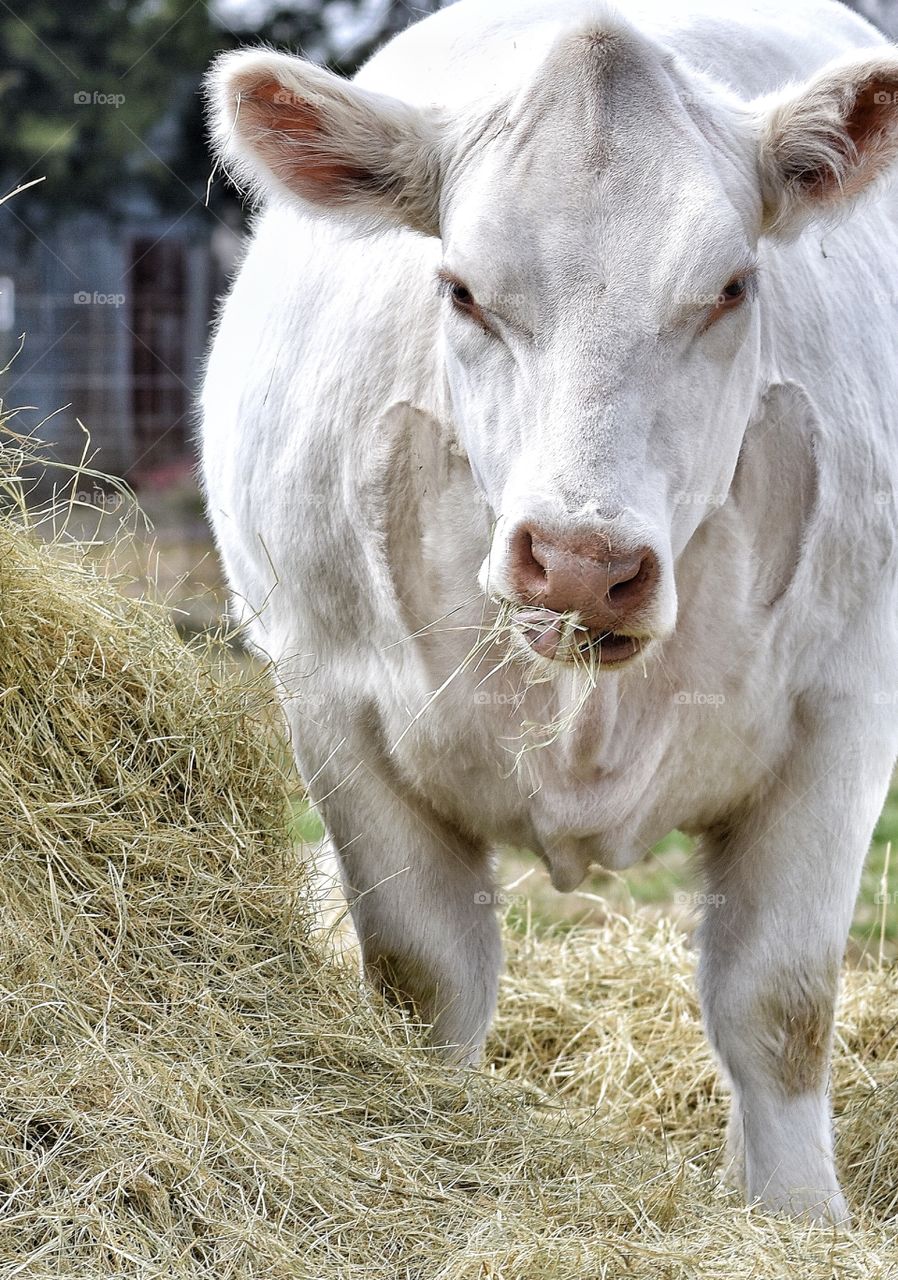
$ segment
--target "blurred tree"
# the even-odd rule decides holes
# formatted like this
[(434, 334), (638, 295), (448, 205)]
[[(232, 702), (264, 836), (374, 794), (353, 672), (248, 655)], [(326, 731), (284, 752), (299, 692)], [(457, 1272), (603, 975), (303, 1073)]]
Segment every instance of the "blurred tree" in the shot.
[[(216, 51), (260, 41), (303, 52), (348, 74), (383, 40), (438, 5), (438, 0), (420, 0), (413, 9), (398, 0), (295, 0), (270, 7), (214, 8), (194, 0), (107, 0), (100, 4), (65, 5), (53, 0), (20, 0), (0, 5), (0, 105), (5, 123), (0, 153), (0, 196), (31, 177), (46, 176), (46, 183), (16, 198), (15, 214), (37, 228), (81, 208), (117, 215), (149, 200), (159, 210), (183, 210), (186, 194), (203, 199), (209, 170), (199, 89), (203, 72)], [(224, 184), (218, 184), (212, 199), (227, 199)]]
[[(138, 193), (165, 204), (183, 203), (184, 190), (167, 170), (165, 153), (195, 112), (193, 101), (199, 72), (217, 45), (217, 34), (203, 5), (190, 6), (189, 0), (161, 0), (138, 4), (115, 0), (101, 5), (63, 6), (52, 0), (32, 0), (19, 14), (5, 4), (0, 9), (0, 103), (5, 123), (0, 168), (6, 190), (28, 177), (46, 175), (46, 183), (18, 199), (16, 213), (43, 221), (82, 207), (118, 212)], [(197, 184), (198, 173), (183, 175), (188, 185)]]

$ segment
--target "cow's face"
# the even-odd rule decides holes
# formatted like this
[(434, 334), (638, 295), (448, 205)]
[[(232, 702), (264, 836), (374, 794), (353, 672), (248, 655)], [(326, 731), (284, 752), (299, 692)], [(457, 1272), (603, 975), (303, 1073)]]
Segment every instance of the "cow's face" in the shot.
[(523, 642), (547, 660), (589, 659), (617, 667), (672, 630), (676, 619), (675, 561), (707, 514), (727, 497), (747, 422), (757, 402), (763, 282), (759, 277), (756, 246), (763, 235), (790, 235), (858, 193), (888, 167), (898, 152), (898, 57), (882, 50), (827, 68), (806, 86), (755, 104), (740, 104), (709, 85), (691, 88), (678, 67), (627, 28), (565, 36), (519, 95), (461, 123), (352, 86), (298, 60), (264, 52), (229, 55), (212, 75), (216, 128), (222, 151), (239, 175), (339, 216), (396, 221), (442, 239), (442, 267), (425, 286), (441, 293), (441, 343), (457, 432), (496, 521), (480, 578), (485, 592), (510, 604)]
[[(756, 245), (762, 214), (750, 147), (737, 130), (725, 155), (704, 140), (655, 59), (635, 59), (627, 41), (598, 47), (576, 39), (557, 47), (540, 80), (503, 115), (480, 163), (469, 166), (450, 184), (442, 215), (443, 263), (439, 278), (447, 371), (458, 432), (497, 521), (480, 580), (489, 595), (523, 605), (524, 634), (538, 653), (571, 657), (571, 642), (594, 646), (603, 664), (628, 660), (651, 639), (669, 633), (677, 616), (673, 564), (700, 522), (728, 493), (746, 423), (757, 398), (759, 327)], [(582, 631), (564, 626), (572, 612)]]

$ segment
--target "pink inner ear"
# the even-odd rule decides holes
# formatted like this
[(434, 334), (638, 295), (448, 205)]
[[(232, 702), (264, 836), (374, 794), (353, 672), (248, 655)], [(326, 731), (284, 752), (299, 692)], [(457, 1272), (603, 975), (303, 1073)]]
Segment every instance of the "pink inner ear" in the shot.
[(898, 150), (898, 95), (894, 82), (874, 80), (865, 84), (860, 88), (850, 115), (845, 124), (845, 135), (857, 149), (858, 161), (848, 168), (847, 180), (840, 189), (830, 169), (807, 174), (803, 184), (811, 193), (825, 198), (832, 195), (852, 196), (862, 190), (870, 178), (870, 165), (875, 163), (882, 139), (896, 136), (896, 141), (886, 149), (894, 153)]
[(875, 141), (876, 137), (886, 132), (897, 123), (898, 99), (894, 83), (875, 81), (863, 86), (860, 90), (846, 128), (847, 133), (860, 152)]
[(251, 119), (259, 131), (253, 141), (274, 172), (288, 185), (298, 189), (308, 198), (327, 199), (364, 187), (370, 190), (377, 180), (371, 171), (351, 163), (328, 144), (330, 140), (320, 111), (315, 106), (274, 79), (255, 82), (239, 91), (241, 100), (249, 108)]

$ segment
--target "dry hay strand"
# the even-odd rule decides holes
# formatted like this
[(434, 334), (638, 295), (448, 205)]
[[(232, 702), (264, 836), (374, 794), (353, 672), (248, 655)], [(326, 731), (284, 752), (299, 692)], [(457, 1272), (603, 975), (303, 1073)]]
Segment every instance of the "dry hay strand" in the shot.
[(236, 681), (178, 639), (162, 612), (127, 599), (77, 552), (39, 545), (7, 518), (0, 527), (0, 824), (0, 1275), (4, 1277), (205, 1277), (217, 1280), (590, 1280), (601, 1277), (672, 1278), (893, 1277), (898, 1131), (895, 1121), (898, 988), (894, 970), (852, 971), (840, 1015), (835, 1102), (842, 1115), (841, 1162), (859, 1225), (843, 1237), (752, 1213), (718, 1183), (723, 1103), (696, 1011), (690, 951), (672, 925), (611, 917), (602, 927), (565, 933), (509, 932), (509, 965), (484, 1072), (446, 1069), (429, 1053), (412, 1023), (371, 1003), (351, 969), (331, 961), (314, 923), (306, 876), (288, 841), (280, 748), (263, 725), (265, 690)]

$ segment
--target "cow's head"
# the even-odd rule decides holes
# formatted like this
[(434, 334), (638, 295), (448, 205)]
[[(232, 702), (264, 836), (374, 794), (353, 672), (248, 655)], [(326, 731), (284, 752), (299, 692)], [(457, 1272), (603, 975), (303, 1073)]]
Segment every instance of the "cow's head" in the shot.
[(762, 237), (793, 238), (814, 221), (838, 211), (878, 178), (898, 154), (898, 55), (883, 47), (828, 66), (806, 83), (748, 104), (691, 72), (617, 21), (606, 29), (573, 32), (561, 38), (518, 95), (455, 118), (368, 91), (293, 57), (262, 50), (226, 55), (210, 77), (216, 144), (236, 179), (336, 216), (377, 224), (401, 224), (442, 241), (439, 277), (421, 284), (442, 294), (442, 344), (457, 430), (497, 524), (480, 579), (486, 592), (514, 605), (521, 633), (536, 653), (562, 661), (586, 652), (616, 666), (673, 629), (676, 613), (674, 563), (702, 520), (728, 494), (748, 420), (757, 402), (761, 337), (758, 245)]

